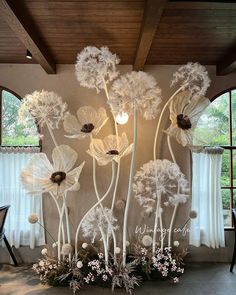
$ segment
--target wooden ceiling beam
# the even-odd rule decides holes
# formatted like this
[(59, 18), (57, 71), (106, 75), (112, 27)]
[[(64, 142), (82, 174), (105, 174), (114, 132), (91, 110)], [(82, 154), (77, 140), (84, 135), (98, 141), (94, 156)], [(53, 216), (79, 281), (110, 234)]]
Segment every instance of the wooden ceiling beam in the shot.
[(169, 1), (165, 0), (146, 0), (146, 2), (140, 34), (137, 46), (136, 54), (134, 62), (133, 69), (136, 71), (142, 70), (144, 66), (148, 56), (154, 37), (164, 9), (166, 4)]
[(10, 27), (15, 33), (16, 35), (30, 52), (32, 53), (33, 57), (42, 67), (48, 74), (56, 74), (56, 66), (55, 62), (53, 58), (48, 51), (45, 45), (42, 41), (34, 25), (29, 17), (26, 13), (24, 8), (20, 5), (19, 1), (11, 0), (0, 0), (0, 5), (1, 15)]
[(231, 47), (226, 54), (222, 56), (222, 57), (218, 62), (216, 65), (216, 71), (217, 75), (226, 75), (236, 70), (236, 46), (232, 47)]

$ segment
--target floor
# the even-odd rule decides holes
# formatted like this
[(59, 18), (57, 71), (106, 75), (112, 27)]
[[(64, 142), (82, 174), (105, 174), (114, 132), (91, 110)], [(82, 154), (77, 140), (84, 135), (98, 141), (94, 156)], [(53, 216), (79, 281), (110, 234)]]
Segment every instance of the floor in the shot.
[[(160, 295), (164, 294), (173, 295), (171, 294), (180, 295), (205, 295), (203, 294), (212, 295), (210, 294), (219, 295), (235, 294), (236, 286), (236, 265), (235, 268), (235, 273), (229, 273), (229, 264), (219, 263), (193, 263), (187, 266), (185, 274), (182, 276), (179, 284), (175, 285), (169, 281), (153, 282), (146, 282), (141, 287), (137, 288), (135, 294), (138, 295), (146, 294), (151, 295)], [(40, 284), (38, 279), (29, 267), (20, 267), (16, 268), (8, 265), (0, 265), (0, 295), (42, 295), (46, 294), (55, 295), (66, 295), (68, 294), (73, 295), (73, 292), (67, 288), (63, 287), (59, 288), (44, 286)], [(95, 287), (88, 287), (78, 292), (82, 295), (87, 295), (96, 293), (96, 295), (106, 295), (111, 294), (111, 290)], [(126, 294), (118, 289), (114, 294)]]

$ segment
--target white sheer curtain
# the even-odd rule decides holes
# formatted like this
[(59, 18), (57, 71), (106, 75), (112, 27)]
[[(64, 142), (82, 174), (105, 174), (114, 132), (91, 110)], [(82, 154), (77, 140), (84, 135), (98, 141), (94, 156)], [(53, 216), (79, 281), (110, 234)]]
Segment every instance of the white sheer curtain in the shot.
[(220, 181), (223, 148), (213, 148), (204, 148), (201, 153), (193, 152), (192, 179), (192, 210), (196, 210), (199, 216), (191, 221), (190, 236), (190, 244), (198, 247), (202, 244), (214, 248), (225, 247), (224, 230), (223, 211)]
[(45, 244), (45, 236), (44, 231), (38, 224), (32, 225), (28, 222), (28, 216), (32, 213), (38, 214), (40, 223), (43, 223), (42, 199), (42, 195), (29, 195), (23, 188), (20, 181), (20, 171), (26, 166), (29, 159), (38, 148), (22, 148), (17, 150), (10, 148), (0, 148), (0, 206), (9, 205), (11, 206), (9, 210), (5, 226), (5, 233), (8, 239), (9, 243), (17, 248), (20, 246), (28, 246), (33, 247)]

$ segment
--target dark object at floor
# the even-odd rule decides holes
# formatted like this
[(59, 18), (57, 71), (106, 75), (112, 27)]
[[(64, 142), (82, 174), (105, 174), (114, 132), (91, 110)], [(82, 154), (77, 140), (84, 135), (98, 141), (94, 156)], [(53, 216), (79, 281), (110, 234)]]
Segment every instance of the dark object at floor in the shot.
[(4, 240), (5, 243), (11, 257), (13, 261), (15, 266), (18, 266), (18, 264), (14, 254), (5, 235), (4, 229), (4, 225), (6, 220), (7, 214), (10, 207), (11, 206), (2, 206), (4, 207), (0, 207), (0, 241)]
[(232, 208), (232, 213), (234, 226), (235, 238), (234, 246), (234, 250), (232, 259), (230, 268), (230, 272), (233, 272), (234, 264), (235, 264), (236, 254), (236, 208), (234, 208), (233, 210)]

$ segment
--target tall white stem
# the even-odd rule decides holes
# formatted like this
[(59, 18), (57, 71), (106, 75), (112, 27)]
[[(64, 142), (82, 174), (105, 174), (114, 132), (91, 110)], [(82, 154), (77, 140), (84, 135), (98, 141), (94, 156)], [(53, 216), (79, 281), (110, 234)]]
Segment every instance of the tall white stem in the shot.
[(173, 150), (171, 144), (170, 137), (171, 136), (167, 135), (167, 139), (169, 151), (170, 151), (171, 157), (174, 163), (178, 163), (176, 161), (175, 154), (174, 156)]
[[(61, 238), (61, 228), (63, 225), (63, 219), (65, 207), (64, 201), (62, 207), (61, 211), (59, 224), (58, 231), (58, 259), (60, 262), (61, 258), (61, 242), (60, 244)], [(65, 242), (64, 240), (63, 245)]]
[(154, 225), (153, 236), (152, 249), (153, 255), (155, 252), (156, 244), (156, 240), (157, 230), (158, 222), (160, 210), (159, 199), (160, 201), (160, 196), (158, 196), (158, 198), (156, 206), (155, 218)]
[(127, 230), (128, 216), (131, 198), (132, 190), (132, 185), (133, 181), (135, 164), (136, 154), (137, 140), (138, 120), (138, 115), (136, 106), (135, 105), (134, 112), (134, 135), (133, 148), (131, 161), (129, 179), (128, 193), (127, 196), (126, 205), (124, 214), (123, 229), (123, 266), (127, 265), (126, 264), (126, 248), (127, 234)]
[(157, 140), (159, 132), (160, 127), (163, 117), (164, 114), (166, 109), (169, 104), (178, 93), (184, 89), (183, 85), (182, 87), (179, 88), (168, 100), (165, 104), (163, 108), (159, 117), (158, 123), (156, 129), (154, 141), (153, 151), (154, 161), (156, 160), (156, 152)]
[[(100, 205), (100, 206), (104, 215), (106, 218), (108, 225), (109, 226), (112, 233), (113, 240), (114, 244), (114, 263), (116, 260), (115, 253), (116, 241), (116, 237), (113, 229), (109, 219), (106, 214), (103, 206), (101, 202)], [(100, 201), (100, 198), (97, 187), (96, 174), (96, 161), (94, 157), (93, 158), (93, 181), (95, 193), (98, 201)], [(109, 237), (107, 233), (107, 242), (106, 240), (107, 246), (107, 252), (109, 249), (109, 245), (108, 247), (109, 241)]]
[(45, 123), (46, 121), (46, 125), (48, 129), (50, 135), (52, 139), (55, 146), (56, 147), (58, 147), (58, 145), (53, 132), (50, 126), (47, 121), (46, 119)]
[(117, 171), (115, 185), (113, 195), (111, 209), (112, 213), (114, 208), (116, 196), (117, 192), (118, 182), (119, 182), (120, 168), (120, 161), (119, 159), (117, 167)]
[[(67, 197), (67, 192), (63, 197), (63, 201), (65, 209), (66, 224), (67, 234), (68, 243), (71, 244), (70, 229), (69, 224), (68, 211), (66, 199)], [(71, 259), (71, 254), (69, 254), (69, 262)]]
[(110, 192), (111, 189), (113, 185), (114, 179), (114, 163), (112, 160), (112, 177), (111, 182), (109, 186), (109, 187), (106, 192), (101, 199), (92, 206), (83, 217), (80, 222), (78, 226), (76, 231), (75, 242), (75, 252), (76, 256), (78, 252), (77, 246), (78, 248), (78, 239), (79, 231), (81, 227), (82, 224), (88, 215), (99, 205), (103, 202)]
[(168, 236), (168, 247), (171, 247), (171, 236), (172, 232), (173, 224), (175, 217), (178, 205), (177, 203), (174, 207), (174, 208), (170, 224)]
[(108, 251), (106, 241), (106, 236), (102, 228), (103, 227), (99, 227), (101, 234), (103, 242), (104, 248), (105, 262), (107, 265), (108, 263)]

